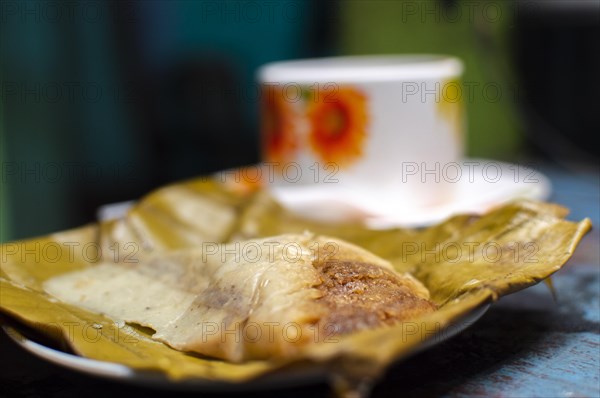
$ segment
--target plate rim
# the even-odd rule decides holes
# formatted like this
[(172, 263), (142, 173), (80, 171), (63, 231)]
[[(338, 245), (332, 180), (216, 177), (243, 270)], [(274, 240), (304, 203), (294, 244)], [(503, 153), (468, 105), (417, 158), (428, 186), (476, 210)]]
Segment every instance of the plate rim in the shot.
[[(159, 387), (168, 389), (234, 392), (239, 391), (260, 390), (270, 388), (280, 388), (319, 383), (327, 380), (327, 375), (322, 367), (286, 370), (285, 373), (279, 372), (268, 373), (251, 380), (239, 382), (228, 382), (196, 378), (180, 380), (174, 380), (170, 379), (160, 372), (137, 370), (118, 363), (88, 358), (50, 347), (25, 336), (14, 325), (2, 324), (1, 328), (10, 339), (22, 348), (35, 356), (52, 364), (94, 377), (104, 378), (136, 385)], [(491, 303), (482, 303), (471, 311), (440, 330), (411, 351), (408, 355), (401, 357), (396, 361), (402, 361), (417, 353), (428, 349), (454, 337), (468, 328), (482, 317), (491, 308)]]

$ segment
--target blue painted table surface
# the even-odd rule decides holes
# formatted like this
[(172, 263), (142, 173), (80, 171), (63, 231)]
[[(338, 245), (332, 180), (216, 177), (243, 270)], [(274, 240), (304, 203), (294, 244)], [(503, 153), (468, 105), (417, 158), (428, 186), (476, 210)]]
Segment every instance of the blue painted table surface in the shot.
[[(589, 216), (595, 227), (584, 239), (572, 259), (553, 278), (557, 296), (556, 302), (545, 285), (540, 284), (504, 298), (492, 306), (482, 318), (457, 337), (436, 346), (392, 367), (373, 391), (372, 397), (600, 397), (600, 237), (598, 230), (600, 223), (600, 185), (598, 172), (574, 173), (549, 168), (541, 170), (552, 179), (553, 195), (550, 200), (573, 209), (570, 218), (574, 220)], [(124, 395), (151, 397), (172, 396), (170, 392), (130, 386), (79, 374), (47, 363), (27, 353), (10, 341), (3, 334), (0, 338), (0, 395), (12, 396), (86, 397)], [(288, 389), (249, 394), (244, 396), (326, 397), (331, 395), (327, 385), (312, 385)], [(211, 395), (197, 392), (177, 394), (198, 397)]]

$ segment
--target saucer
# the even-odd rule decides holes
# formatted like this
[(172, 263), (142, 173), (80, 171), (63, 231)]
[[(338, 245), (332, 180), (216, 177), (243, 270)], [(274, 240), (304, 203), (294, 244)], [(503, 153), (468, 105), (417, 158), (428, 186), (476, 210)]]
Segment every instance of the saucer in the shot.
[(551, 184), (548, 178), (534, 169), (521, 165), (485, 159), (466, 159), (456, 164), (461, 168), (460, 178), (455, 178), (447, 184), (450, 188), (445, 198), (434, 204), (423, 205), (403, 203), (401, 196), (389, 189), (375, 193), (338, 184), (326, 186), (322, 185), (270, 186), (269, 189), (275, 199), (288, 209), (304, 217), (322, 221), (335, 222), (353, 220), (362, 222), (368, 227), (374, 229), (384, 229), (396, 227), (421, 227), (438, 223), (456, 214), (481, 214), (495, 207), (517, 199), (547, 200), (551, 192)]

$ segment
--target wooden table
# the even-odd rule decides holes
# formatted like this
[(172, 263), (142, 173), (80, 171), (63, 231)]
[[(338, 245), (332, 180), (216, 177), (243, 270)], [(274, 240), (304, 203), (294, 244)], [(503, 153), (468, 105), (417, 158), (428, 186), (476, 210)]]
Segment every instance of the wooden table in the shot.
[[(600, 397), (600, 236), (597, 229), (600, 225), (600, 186), (598, 173), (575, 174), (554, 169), (544, 169), (554, 184), (553, 200), (572, 209), (571, 219), (591, 218), (595, 228), (584, 239), (573, 258), (553, 278), (557, 294), (556, 302), (547, 287), (541, 284), (504, 298), (492, 306), (482, 318), (463, 333), (393, 367), (373, 392), (373, 397), (492, 397), (496, 396), (517, 397)], [(57, 367), (33, 356), (16, 345), (2, 333), (0, 337), (0, 396), (55, 397), (110, 397), (129, 393), (146, 398), (172, 396), (168, 391), (152, 390), (95, 378)], [(312, 398), (330, 396), (328, 387), (323, 384), (285, 390), (251, 393), (243, 396), (304, 397)], [(208, 397), (213, 395), (196, 392), (183, 395)]]

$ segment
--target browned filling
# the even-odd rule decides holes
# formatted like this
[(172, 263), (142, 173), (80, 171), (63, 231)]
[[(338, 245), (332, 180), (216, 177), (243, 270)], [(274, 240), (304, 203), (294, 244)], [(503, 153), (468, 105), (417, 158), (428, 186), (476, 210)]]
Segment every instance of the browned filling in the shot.
[(395, 323), (415, 318), (419, 315), (435, 311), (437, 306), (430, 301), (417, 295), (413, 290), (413, 282), (396, 274), (389, 270), (368, 263), (352, 261), (329, 261), (314, 265), (319, 271), (323, 283), (317, 287), (323, 294), (319, 301), (327, 306), (329, 310), (326, 316), (319, 321), (320, 327), (324, 332), (325, 337), (335, 334), (343, 334)]

